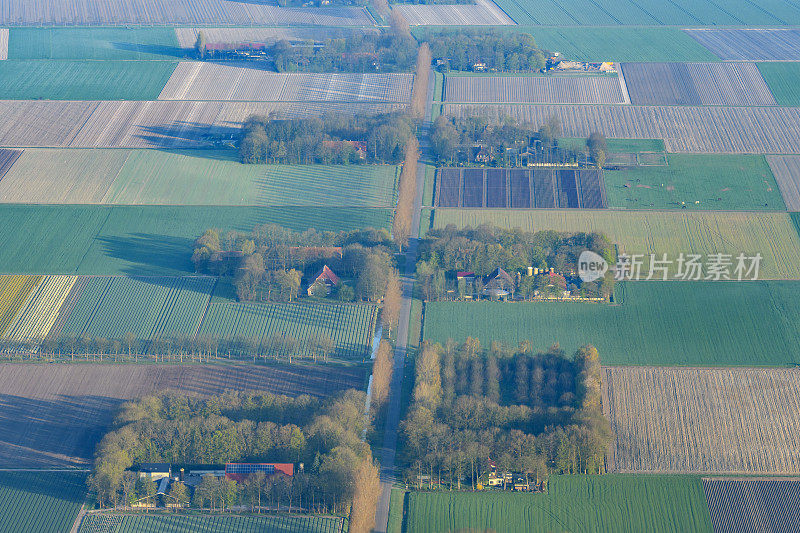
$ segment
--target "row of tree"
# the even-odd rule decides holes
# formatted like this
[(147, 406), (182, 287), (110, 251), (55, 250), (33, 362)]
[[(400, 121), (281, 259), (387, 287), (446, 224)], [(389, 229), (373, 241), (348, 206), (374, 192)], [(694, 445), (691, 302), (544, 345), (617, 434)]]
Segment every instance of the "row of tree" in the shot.
[(481, 28), (477, 29), (468, 29), (460, 28), (426, 32), (421, 39), (430, 45), (433, 58), (439, 62), (445, 70), (469, 71), (480, 65), (481, 70), (486, 69), (501, 71), (538, 71), (546, 66), (545, 53), (537, 46), (533, 37), (528, 33)]
[(584, 346), (570, 358), (556, 345), (543, 353), (534, 353), (529, 342), (513, 350), (494, 344), (487, 351), (473, 338), (463, 344), (425, 345), (417, 360), (412, 405), (402, 425), (407, 483), (419, 484), (422, 474), (460, 490), (463, 482), (474, 490), (481, 478), (495, 468), (500, 472), (522, 472), (539, 482), (550, 473), (603, 473), (605, 453), (612, 437), (609, 423), (602, 412), (600, 356), (593, 346)]

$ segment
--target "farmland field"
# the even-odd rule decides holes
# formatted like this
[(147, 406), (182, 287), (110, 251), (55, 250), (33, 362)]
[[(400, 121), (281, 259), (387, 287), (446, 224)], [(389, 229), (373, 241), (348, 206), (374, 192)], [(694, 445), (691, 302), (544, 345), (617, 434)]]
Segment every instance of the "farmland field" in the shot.
[(774, 62), (776, 63), (759, 63), (758, 67), (762, 75), (773, 95), (778, 105), (787, 106), (800, 106), (800, 63)]
[(475, 4), (433, 4), (429, 5), (411, 4), (398, 4), (393, 7), (413, 26), (418, 25), (444, 25), (448, 26), (481, 25), (511, 25), (515, 23), (491, 0), (476, 0)]
[(707, 365), (768, 366), (800, 364), (800, 336), (795, 325), (800, 321), (800, 282), (641, 282), (623, 282), (616, 287), (615, 296), (619, 305), (590, 303), (544, 302), (512, 303), (472, 302), (428, 302), (425, 309), (424, 338), (442, 344), (450, 337), (461, 343), (469, 336), (476, 338), (485, 346), (496, 340), (512, 346), (529, 339), (535, 349), (544, 349), (557, 341), (569, 354), (588, 342), (598, 347), (603, 365)]
[(800, 156), (767, 156), (766, 159), (774, 176), (789, 211), (800, 211)]
[(790, 61), (800, 59), (800, 29), (716, 29), (706, 28), (685, 30), (688, 34), (723, 60)]
[[(459, 227), (490, 223), (507, 228), (519, 228), (530, 231), (549, 230), (573, 232), (582, 231), (603, 233), (619, 247), (619, 253), (634, 254), (646, 254), (643, 269), (647, 273), (649, 254), (666, 254), (675, 261), (680, 253), (707, 255), (717, 253), (754, 255), (759, 252), (762, 256), (759, 275), (760, 279), (800, 279), (800, 239), (789, 215), (785, 213), (762, 213), (662, 211), (562, 210), (537, 211), (480, 209), (440, 209), (435, 211), (433, 227), (442, 228), (451, 223)], [(674, 264), (669, 273), (675, 274)]]
[(206, 365), (188, 364), (178, 365), (132, 364), (22, 364), (0, 363), (0, 467), (38, 467), (84, 465), (90, 462), (97, 443), (107, 430), (120, 404), (127, 400), (169, 389), (190, 395), (210, 396), (229, 390), (267, 391), (275, 394), (328, 396), (349, 388), (364, 389), (366, 381), (366, 368), (362, 366), (312, 365), (249, 365), (227, 364)]
[(769, 87), (762, 77), (758, 67), (753, 63), (718, 63), (623, 63), (621, 67), (631, 101), (634, 105), (729, 106), (767, 106), (776, 104)]
[(334, 516), (320, 516), (296, 514), (240, 515), (218, 515), (130, 514), (99, 514), (85, 516), (78, 533), (139, 533), (155, 531), (162, 533), (184, 533), (188, 531), (200, 531), (206, 533), (341, 533), (347, 530), (347, 519)]
[(523, 122), (530, 122), (534, 128), (545, 124), (553, 116), (558, 118), (562, 126), (564, 136), (585, 138), (593, 132), (598, 132), (609, 138), (629, 138), (664, 139), (667, 151), (694, 153), (775, 153), (800, 154), (800, 130), (794, 126), (800, 121), (800, 109), (783, 107), (708, 107), (652, 106), (554, 105), (495, 105), (443, 104), (443, 115), (460, 116), (473, 113), (480, 108), (493, 118), (509, 116)]
[(0, 60), (6, 60), (8, 57), (8, 52), (9, 28), (0, 28)]
[(377, 33), (378, 29), (362, 27), (358, 28), (338, 27), (251, 27), (229, 28), (220, 27), (214, 28), (183, 27), (174, 29), (179, 45), (182, 49), (194, 49), (199, 31), (202, 30), (208, 43), (212, 44), (261, 43), (273, 43), (281, 40), (294, 41), (322, 41), (329, 39), (345, 38), (354, 35), (360, 35)]
[(9, 45), (9, 58), (13, 60), (45, 59), (50, 60), (167, 60), (172, 61), (185, 54), (178, 46), (174, 29), (166, 27), (51, 27), (44, 28), (16, 27), (11, 31)]
[(21, 150), (12, 150), (0, 149), (0, 183), (13, 165), (23, 153)]
[(792, 474), (800, 473), (800, 442), (796, 437), (800, 424), (800, 369), (723, 369), (635, 367), (606, 368), (603, 383), (603, 409), (610, 420), (615, 437), (607, 459), (609, 470), (627, 472), (690, 472)]
[(158, 97), (159, 100), (263, 101), (284, 101), (291, 102), (314, 101), (365, 102), (406, 102), (410, 100), (413, 74), (347, 73), (277, 73), (246, 66), (238, 66), (205, 62), (180, 62)]
[(3, 338), (13, 341), (18, 345), (35, 353), (41, 344), (48, 335), (58, 316), (60, 308), (69, 294), (76, 280), (75, 276), (44, 276), (37, 288), (32, 292), (14, 320), (3, 335)]
[(38, 26), (61, 25), (198, 25), (273, 25), (372, 26), (374, 21), (363, 8), (353, 7), (309, 8), (284, 8), (262, 3), (244, 3), (221, 0), (171, 0), (165, 3), (154, 0), (112, 0), (98, 4), (89, 0), (19, 3), (12, 0), (0, 0), (0, 25), (31, 25)]
[(786, 208), (775, 178), (763, 155), (666, 154), (667, 166), (630, 166), (603, 173), (609, 205), (611, 207), (633, 209), (677, 209), (782, 211)]
[[(370, 357), (377, 314), (377, 308), (371, 305), (337, 304), (283, 304), (211, 303), (199, 331), (198, 336), (231, 340), (239, 338), (251, 340), (259, 346), (259, 352), (266, 350), (271, 337), (291, 337), (304, 341), (314, 336), (325, 335), (334, 341), (335, 347), (333, 358), (362, 360)], [(311, 357), (312, 347), (302, 341), (301, 355)]]
[(600, 476), (550, 476), (547, 494), (504, 493), (469, 493), (465, 492), (439, 493), (409, 492), (407, 533), (439, 533), (445, 531), (494, 531), (498, 533), (567, 531), (580, 532), (603, 531), (638, 531), (661, 532), (682, 531), (711, 532), (711, 523), (700, 478), (695, 476), (639, 475), (621, 475), (609, 474)]
[(41, 276), (0, 276), (0, 336), (3, 336), (8, 328), (14, 320), (21, 307), (26, 302), (29, 295), (37, 286), (41, 280)]
[(703, 482), (715, 533), (730, 533), (768, 531), (800, 531), (800, 512), (798, 508), (798, 496), (800, 492), (800, 482), (796, 479), (743, 479), (705, 478)]
[(0, 76), (3, 80), (0, 90), (0, 100), (33, 100), (37, 99), (56, 100), (151, 100), (156, 99), (172, 73), (176, 64), (169, 62), (135, 61), (26, 61), (9, 60), (0, 62)]
[(86, 495), (86, 474), (81, 472), (0, 472), (0, 530), (17, 533), (65, 533), (69, 531), (77, 517)]
[(48, 206), (7, 204), (0, 206), (0, 240), (8, 251), (0, 256), (0, 273), (92, 274), (97, 275), (123, 274), (130, 275), (182, 275), (194, 270), (190, 260), (194, 240), (210, 226), (249, 232), (256, 225), (270, 222), (297, 230), (304, 230), (310, 227), (332, 231), (370, 227), (382, 228), (390, 225), (391, 213), (389, 209), (309, 207), (132, 206)]
[(445, 100), (451, 102), (474, 103), (492, 102), (503, 103), (524, 103), (528, 104), (541, 103), (608, 104), (625, 103), (625, 99), (618, 76), (526, 76), (517, 77), (507, 76), (449, 76), (445, 76)]

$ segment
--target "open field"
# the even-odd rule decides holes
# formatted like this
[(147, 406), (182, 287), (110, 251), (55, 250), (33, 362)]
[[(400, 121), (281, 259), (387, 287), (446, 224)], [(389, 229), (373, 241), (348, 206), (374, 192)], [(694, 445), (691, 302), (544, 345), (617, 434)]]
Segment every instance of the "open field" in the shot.
[(737, 26), (775, 26), (800, 24), (800, 10), (793, 3), (781, 0), (757, 5), (744, 0), (732, 0), (723, 4), (708, 0), (661, 2), (654, 0), (633, 0), (627, 3), (616, 0), (579, 0), (567, 3), (562, 1), (543, 2), (534, 0), (498, 0), (498, 4), (520, 25), (576, 26), (574, 25), (596, 26), (630, 25), (639, 26), (665, 25), (670, 26), (720, 25)]
[(497, 303), (491, 302), (427, 302), (425, 310), (424, 338), (442, 344), (450, 338), (462, 343), (469, 336), (479, 339), (485, 347), (495, 340), (514, 346), (525, 340), (530, 340), (535, 349), (544, 349), (557, 342), (570, 354), (585, 343), (597, 346), (603, 365), (702, 366), (706, 365), (767, 366), (800, 364), (800, 336), (795, 325), (800, 319), (800, 282), (641, 282), (623, 282), (616, 287), (615, 295), (618, 305), (562, 302)]
[(12, 0), (0, 0), (0, 25), (124, 25), (128, 24), (153, 25), (278, 25), (371, 26), (375, 22), (363, 8), (353, 7), (307, 8), (284, 8), (262, 3), (236, 2), (221, 0), (171, 0), (165, 3), (154, 0), (111, 0), (100, 4), (87, 0), (70, 1), (66, 0), (48, 1), (38, 0), (21, 4)]
[(800, 482), (796, 479), (741, 479), (705, 478), (703, 482), (715, 533), (755, 533), (761, 531), (800, 531), (800, 513), (798, 509), (800, 490)]
[(9, 28), (0, 28), (0, 60), (6, 60), (8, 57), (8, 52)]
[[(790, 216), (785, 213), (762, 213), (662, 211), (562, 210), (533, 211), (529, 210), (469, 209), (440, 209), (435, 212), (433, 227), (442, 228), (451, 223), (459, 227), (490, 223), (507, 228), (519, 228), (530, 231), (549, 230), (572, 232), (603, 232), (625, 254), (645, 254), (643, 272), (648, 272), (649, 254), (655, 254), (660, 258), (664, 253), (674, 262), (680, 254), (700, 254), (705, 258), (714, 253), (732, 254), (735, 259), (741, 252), (747, 256), (762, 255), (759, 279), (800, 279), (800, 238)], [(670, 276), (676, 272), (676, 263), (670, 267)]]
[(769, 87), (762, 77), (758, 67), (753, 63), (715, 62), (717, 63), (623, 63), (621, 67), (631, 101), (634, 105), (727, 106), (767, 106), (776, 104)]
[(800, 106), (800, 63), (774, 62), (772, 63), (759, 63), (758, 67), (763, 78), (769, 87), (778, 105), (787, 106)]
[(164, 60), (175, 61), (176, 57), (181, 57), (185, 54), (178, 46), (174, 29), (166, 27), (129, 27), (16, 27), (11, 30), (9, 45), (9, 58), (16, 60), (45, 59), (50, 60), (70, 60), (74, 59), (103, 60)]
[(711, 532), (711, 523), (700, 478), (694, 476), (608, 475), (598, 476), (550, 476), (547, 494), (505, 493), (501, 492), (479, 493), (458, 492), (446, 493), (411, 492), (408, 496), (408, 518), (406, 531), (416, 533), (439, 533), (445, 531), (495, 531), (499, 533), (568, 531), (577, 532), (645, 531), (656, 532), (686, 531)]
[(21, 150), (12, 150), (0, 149), (0, 183), (13, 165), (23, 153)]
[(544, 124), (553, 116), (559, 118), (565, 137), (586, 137), (593, 132), (598, 132), (609, 138), (629, 138), (664, 139), (667, 151), (694, 153), (777, 153), (800, 154), (800, 130), (794, 126), (800, 122), (800, 109), (783, 107), (688, 107), (670, 106), (652, 107), (648, 106), (558, 105), (493, 105), (443, 104), (443, 113), (450, 116), (468, 115), (480, 110), (493, 117), (510, 116), (522, 122), (530, 122), (535, 128)]
[(231, 340), (239, 338), (252, 341), (260, 351), (267, 351), (271, 337), (293, 337), (301, 341), (300, 355), (311, 357), (313, 348), (305, 340), (313, 337), (326, 336), (334, 341), (335, 348), (332, 354), (333, 358), (362, 360), (370, 357), (378, 309), (374, 305), (305, 303), (291, 304), (278, 303), (266, 304), (224, 303), (211, 303), (198, 333), (199, 336)]
[(775, 178), (783, 198), (789, 211), (800, 211), (800, 156), (778, 156), (767, 156), (766, 159)]
[(190, 260), (194, 240), (211, 226), (249, 232), (256, 225), (270, 222), (297, 230), (304, 230), (310, 227), (332, 231), (370, 227), (383, 228), (391, 225), (391, 211), (387, 209), (311, 207), (130, 206), (71, 206), (53, 205), (49, 206), (6, 204), (0, 206), (0, 242), (4, 243), (6, 253), (0, 255), (0, 273), (92, 274), (97, 275), (121, 274), (149, 276), (180, 275), (195, 271)]
[(181, 205), (219, 205), (258, 206), (295, 205), (389, 207), (393, 205), (397, 168), (390, 165), (359, 165), (337, 166), (311, 165), (246, 165), (238, 162), (237, 152), (230, 150), (167, 151), (111, 149), (27, 149), (0, 182), (0, 203), (70, 204)]
[(251, 65), (239, 66), (218, 63), (198, 62), (180, 62), (158, 97), (159, 100), (261, 101), (285, 101), (289, 102), (308, 101), (371, 102), (410, 102), (413, 74), (350, 73), (277, 73), (256, 68)]
[(616, 436), (607, 459), (609, 470), (627, 472), (691, 472), (793, 474), (800, 472), (800, 442), (796, 437), (800, 424), (800, 369), (723, 369), (636, 367), (605, 368), (603, 383), (603, 407)]
[(22, 146), (92, 148), (195, 148), (212, 146), (211, 137), (228, 139), (240, 131), (241, 124), (252, 114), (267, 115), (274, 113), (276, 117), (297, 118), (340, 112), (346, 114), (372, 114), (389, 112), (405, 108), (407, 104), (397, 103), (292, 102), (216, 102), (176, 101), (64, 101), (0, 100), (0, 112), (5, 119), (0, 125), (0, 146)]
[(685, 30), (688, 34), (723, 60), (791, 61), (800, 59), (800, 29), (719, 29), (706, 28)]
[(0, 530), (17, 533), (61, 533), (68, 532), (75, 521), (86, 495), (86, 474), (79, 472), (0, 472)]
[(249, 365), (227, 364), (210, 365), (92, 364), (20, 364), (0, 363), (0, 467), (37, 467), (83, 465), (91, 460), (96, 444), (105, 433), (119, 406), (124, 401), (168, 389), (191, 395), (209, 396), (229, 390), (267, 391), (277, 394), (327, 396), (349, 388), (364, 389), (366, 377), (366, 368), (329, 365)]
[(91, 100), (95, 99), (114, 100), (151, 100), (156, 99), (175, 68), (176, 63), (144, 61), (27, 61), (7, 60), (0, 63), (0, 76), (3, 80), (0, 90), (0, 100)]
[(428, 5), (414, 4), (396, 4), (391, 8), (398, 11), (412, 26), (419, 25), (437, 25), (450, 26), (479, 25), (511, 25), (515, 23), (491, 0), (476, 0), (475, 4), (432, 4)]
[(219, 27), (215, 28), (196, 27), (176, 28), (174, 30), (179, 45), (182, 49), (194, 49), (199, 31), (202, 30), (207, 42), (211, 44), (270, 43), (286, 40), (290, 42), (301, 41), (313, 41), (317, 42), (332, 39), (344, 38), (354, 35), (361, 35), (378, 32), (377, 28), (315, 27), (252, 27), (230, 28)]
[(602, 171), (591, 169), (576, 170), (572, 169), (515, 169), (441, 168), (437, 170), (435, 201), (436, 206), (444, 207), (537, 208), (606, 208), (606, 202)]
[(78, 531), (82, 533), (144, 533), (156, 531), (163, 533), (184, 533), (188, 531), (201, 531), (206, 533), (341, 533), (347, 530), (347, 520), (341, 517), (294, 514), (242, 515), (207, 515), (143, 514), (101, 514), (85, 516)]
[(674, 209), (783, 211), (786, 207), (772, 170), (773, 166), (762, 155), (666, 154), (667, 166), (631, 166), (612, 171), (607, 170), (603, 172), (609, 206), (630, 209)]
[(3, 335), (3, 338), (13, 341), (22, 348), (35, 353), (50, 331), (59, 315), (59, 310), (70, 293), (76, 280), (76, 276), (45, 276), (35, 290), (31, 292), (26, 302), (20, 309), (17, 316)]
[(41, 276), (0, 276), (0, 336), (3, 336), (8, 328), (14, 320), (20, 309), (26, 302), (30, 293), (37, 287), (41, 280)]
[(505, 103), (548, 103), (603, 104), (626, 103), (619, 78), (615, 76), (527, 76), (520, 77), (502, 76), (449, 76), (445, 76), (445, 100), (449, 102), (476, 103), (490, 102)]

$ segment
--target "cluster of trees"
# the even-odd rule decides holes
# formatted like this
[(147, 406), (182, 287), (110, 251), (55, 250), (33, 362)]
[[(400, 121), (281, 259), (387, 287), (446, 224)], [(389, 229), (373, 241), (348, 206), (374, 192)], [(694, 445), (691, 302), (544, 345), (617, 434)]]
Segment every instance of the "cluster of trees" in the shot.
[(433, 58), (441, 61), (444, 67), (459, 71), (473, 70), (475, 64), (484, 64), (486, 69), (501, 71), (538, 71), (546, 66), (545, 52), (538, 48), (532, 36), (526, 33), (484, 29), (460, 29), (456, 30), (452, 29), (431, 32), (425, 35), (424, 40), (430, 45)]
[[(563, 282), (561, 289), (580, 289), (588, 295), (600, 295), (607, 298), (613, 293), (614, 280), (611, 268), (605, 277), (590, 283), (581, 283), (579, 288), (568, 286), (563, 275), (577, 272), (577, 261), (582, 252), (588, 250), (599, 254), (611, 265), (616, 263), (615, 249), (604, 235), (595, 233), (564, 233), (551, 230), (535, 232), (523, 231), (519, 229), (509, 230), (490, 225), (458, 229), (452, 224), (444, 228), (431, 230), (420, 244), (420, 258), (417, 263), (417, 281), (424, 298), (431, 300), (441, 298), (450, 290), (461, 291), (454, 277), (457, 271), (475, 272), (477, 285), (481, 283), (480, 277), (488, 275), (498, 267), (515, 276), (517, 296), (524, 297), (532, 296), (535, 291)], [(562, 276), (527, 277), (528, 266), (543, 270), (551, 269)], [(573, 283), (580, 283), (579, 279), (572, 277)], [(474, 291), (480, 293), (480, 286)]]
[[(142, 490), (154, 491), (155, 483), (136, 484), (138, 475), (127, 470), (137, 464), (148, 462), (167, 462), (175, 464), (223, 464), (227, 462), (304, 462), (306, 468), (289, 479), (268, 480), (261, 476), (254, 476), (241, 485), (226, 479), (205, 481), (195, 490), (191, 505), (202, 508), (221, 509), (235, 505), (282, 507), (340, 514), (351, 512), (351, 520), (369, 521), (369, 513), (374, 514), (374, 501), (377, 497), (378, 471), (373, 464), (370, 447), (360, 439), (367, 423), (364, 414), (365, 394), (350, 390), (324, 402), (305, 396), (293, 398), (268, 394), (229, 393), (204, 399), (168, 394), (150, 396), (125, 404), (114, 421), (113, 430), (104, 437), (98, 447), (89, 484), (102, 506), (127, 504), (147, 494)], [(179, 493), (173, 497), (190, 502), (181, 484), (175, 484)], [(361, 526), (355, 531), (369, 531), (368, 527)]]
[(209, 229), (196, 240), (192, 258), (197, 272), (220, 276), (232, 276), (239, 299), (247, 301), (293, 301), (299, 297), (303, 278), (309, 280), (326, 264), (341, 278), (349, 278), (351, 282), (341, 281), (335, 295), (341, 301), (363, 300), (376, 302), (384, 297), (387, 285), (396, 274), (392, 264), (391, 237), (386, 230), (367, 229), (347, 232), (319, 232), (313, 229), (297, 232), (272, 224), (256, 226), (250, 233)]
[(581, 347), (571, 359), (556, 345), (543, 353), (534, 353), (527, 341), (514, 350), (495, 344), (485, 351), (475, 339), (468, 339), (462, 346), (450, 341), (446, 346), (426, 344), (417, 359), (412, 405), (402, 425), (403, 447), (407, 483), (418, 484), (421, 474), (460, 490), (463, 482), (474, 490), (480, 479), (491, 470), (493, 462), (499, 472), (523, 472), (538, 483), (550, 473), (603, 473), (606, 450), (612, 439), (610, 425), (602, 414), (601, 373), (598, 351), (592, 346)]
[[(396, 164), (402, 161), (406, 144), (413, 133), (411, 120), (403, 113), (397, 112), (388, 114), (361, 116), (363, 115), (348, 116), (336, 114), (300, 119), (279, 119), (274, 116), (250, 116), (243, 125), (239, 149), (239, 156), (242, 163), (250, 164), (267, 163), (300, 164), (340, 164), (385, 163)], [(367, 148), (360, 150), (358, 143), (363, 143)]]

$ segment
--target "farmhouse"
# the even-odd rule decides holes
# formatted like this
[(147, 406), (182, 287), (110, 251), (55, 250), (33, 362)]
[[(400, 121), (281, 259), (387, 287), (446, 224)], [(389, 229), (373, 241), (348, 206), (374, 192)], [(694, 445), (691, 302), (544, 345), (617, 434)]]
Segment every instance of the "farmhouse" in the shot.
[(326, 293), (328, 296), (333, 288), (339, 285), (340, 281), (339, 277), (325, 264), (322, 269), (309, 285), (307, 292), (309, 296), (313, 295), (318, 287), (325, 287)]
[(170, 478), (172, 474), (170, 463), (144, 463), (140, 465), (139, 472), (140, 478), (146, 478), (152, 481), (158, 481), (166, 478)]
[(263, 472), (269, 479), (276, 476), (287, 477), (293, 477), (294, 473), (294, 465), (291, 463), (227, 463), (225, 466), (225, 477), (234, 481), (239, 482), (246, 480), (249, 476), (258, 472)]
[(494, 299), (503, 299), (508, 297), (510, 293), (513, 293), (515, 287), (515, 283), (512, 277), (504, 270), (498, 267), (491, 273), (487, 276), (483, 290), (483, 294)]

